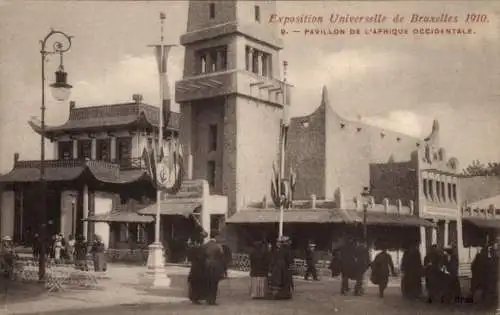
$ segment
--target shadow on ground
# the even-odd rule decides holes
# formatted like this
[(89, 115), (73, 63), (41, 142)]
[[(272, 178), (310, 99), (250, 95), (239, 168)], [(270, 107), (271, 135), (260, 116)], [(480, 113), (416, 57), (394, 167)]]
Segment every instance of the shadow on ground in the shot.
[(14, 303), (25, 302), (39, 299), (42, 295), (46, 295), (47, 291), (44, 285), (36, 282), (22, 282), (10, 280), (2, 278), (0, 281), (0, 305), (4, 305), (8, 303)]

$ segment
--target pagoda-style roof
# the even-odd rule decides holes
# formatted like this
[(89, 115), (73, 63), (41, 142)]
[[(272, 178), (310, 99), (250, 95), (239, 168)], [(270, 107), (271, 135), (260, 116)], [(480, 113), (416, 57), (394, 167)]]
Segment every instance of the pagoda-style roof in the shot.
[[(53, 138), (59, 135), (68, 134), (72, 134), (80, 132), (89, 132), (108, 131), (122, 129), (136, 130), (140, 128), (158, 129), (160, 110), (158, 107), (138, 102), (96, 106), (81, 107), (77, 108), (73, 102), (70, 106), (69, 119), (64, 124), (57, 126), (45, 126), (45, 137)], [(170, 112), (170, 116), (167, 129), (177, 132), (180, 128), (180, 114), (175, 112)], [(28, 122), (35, 132), (42, 134), (41, 125), (33, 120)]]
[[(44, 162), (45, 170), (45, 181), (73, 181), (87, 174), (99, 182), (108, 183), (121, 184), (130, 183), (144, 179), (148, 176), (143, 169), (125, 170), (120, 170), (119, 165), (112, 163), (102, 161), (88, 160), (47, 160)], [(0, 176), (0, 183), (12, 183), (35, 182), (40, 181), (40, 161), (15, 161), (14, 168), (7, 174)]]

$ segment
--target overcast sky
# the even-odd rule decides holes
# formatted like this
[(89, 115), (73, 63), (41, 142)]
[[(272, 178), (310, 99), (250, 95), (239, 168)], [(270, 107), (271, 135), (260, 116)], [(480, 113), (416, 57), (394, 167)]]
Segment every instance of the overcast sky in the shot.
[[(462, 19), (468, 11), (489, 14), (489, 24), (474, 27), (475, 36), (374, 36), (346, 37), (287, 35), (281, 57), (289, 62), (289, 80), (294, 86), (292, 116), (311, 113), (319, 104), (322, 85), (329, 89), (331, 106), (345, 117), (355, 119), (360, 115), (365, 121), (416, 136), (427, 136), (434, 118), (439, 120), (442, 134), (441, 139), (449, 155), (458, 157), (461, 168), (476, 158), (483, 161), (500, 160), (500, 115), (499, 2), (441, 2), (437, 1), (407, 2), (345, 2), (277, 1), (277, 15), (310, 14), (314, 15), (345, 14), (381, 14), (409, 16), (413, 13), (425, 15), (456, 14)], [(19, 152), (22, 159), (39, 159), (39, 139), (26, 123), (31, 117), (40, 115), (40, 41), (54, 27), (74, 36), (73, 47), (64, 57), (70, 83), (74, 86), (71, 99), (76, 101), (78, 106), (107, 104), (130, 101), (133, 93), (143, 93), (145, 102), (156, 105), (159, 99), (157, 70), (152, 48), (146, 47), (159, 39), (159, 11), (166, 12), (166, 40), (176, 44), (186, 28), (188, 1), (121, 2), (75, 1), (0, 1), (0, 173), (11, 170), (13, 152)], [(61, 124), (68, 118), (69, 104), (54, 101), (47, 96), (47, 124)], [(169, 63), (171, 85), (182, 76), (183, 50), (181, 46), (172, 51)], [(59, 61), (53, 57), (47, 63), (47, 78), (51, 81)], [(53, 150), (47, 150), (50, 158)]]

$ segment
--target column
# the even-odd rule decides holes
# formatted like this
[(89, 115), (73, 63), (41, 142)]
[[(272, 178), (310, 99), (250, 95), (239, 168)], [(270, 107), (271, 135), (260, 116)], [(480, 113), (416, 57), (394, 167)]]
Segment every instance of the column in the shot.
[[(83, 215), (82, 219), (84, 219), (88, 218), (89, 212), (89, 194), (88, 187), (86, 184), (83, 189)], [(87, 221), (83, 221), (83, 235), (86, 236), (86, 240), (89, 241), (91, 240), (90, 235), (88, 235), (88, 226), (89, 226)]]
[(187, 173), (188, 180), (192, 180), (193, 178), (193, 156), (194, 155), (190, 154), (188, 156), (188, 168), (187, 166), (188, 172)]
[(439, 196), (437, 192), (437, 185), (439, 185), (439, 181), (437, 180), (433, 180), (434, 184), (433, 185), (433, 190), (434, 200), (437, 201), (439, 200)]
[(253, 59), (253, 48), (249, 47), (248, 48), (246, 51), (247, 53), (247, 71), (252, 71)]
[[(57, 141), (54, 141), (53, 144), (52, 148), (53, 150), (53, 159), (58, 160), (59, 158), (59, 151), (58, 149), (59, 145)], [(61, 158), (63, 158), (62, 156)]]
[(422, 263), (423, 263), (423, 260), (427, 253), (427, 238), (426, 227), (420, 227), (420, 247), (419, 245), (420, 250)]
[(96, 138), (92, 138), (91, 141), (91, 160), (96, 160), (97, 158), (97, 140)]
[(445, 247), (449, 246), (449, 220), (445, 220), (444, 225), (444, 245)]
[(1, 237), (6, 236), (14, 237), (14, 222), (15, 206), (15, 202), (14, 191), (3, 191), (1, 201), (0, 224), (1, 222), (0, 229)]
[(117, 144), (116, 137), (112, 136), (114, 137), (111, 137), (110, 146), (110, 156), (111, 162), (115, 162), (117, 157), (116, 155), (117, 151), (117, 147), (116, 142)]
[(78, 157), (78, 141), (76, 140), (72, 140), (73, 150), (73, 155), (72, 153), (73, 159), (77, 159)]
[(434, 218), (433, 222), (435, 225), (435, 226), (432, 231), (432, 241), (431, 243), (432, 245), (437, 244), (437, 230), (439, 227), (438, 222), (439, 224), (439, 220), (435, 219)]

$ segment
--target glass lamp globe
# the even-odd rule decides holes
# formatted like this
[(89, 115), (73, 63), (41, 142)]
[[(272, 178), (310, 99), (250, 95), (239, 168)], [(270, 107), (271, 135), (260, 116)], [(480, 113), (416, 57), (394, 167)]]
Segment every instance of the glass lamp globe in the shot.
[(71, 94), (71, 90), (72, 86), (67, 83), (67, 73), (61, 69), (55, 72), (56, 79), (56, 82), (50, 85), (52, 92), (53, 97), (58, 101), (64, 101), (68, 100)]

